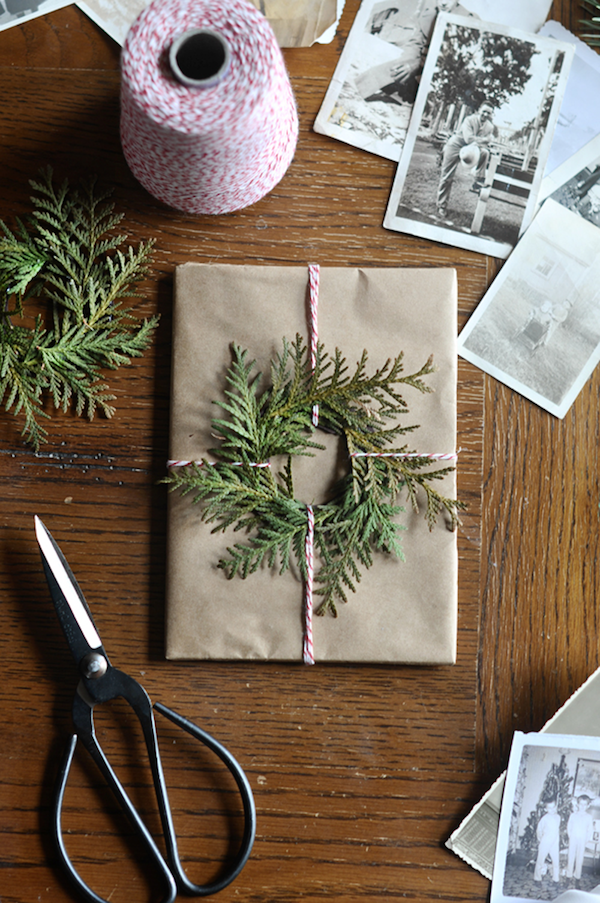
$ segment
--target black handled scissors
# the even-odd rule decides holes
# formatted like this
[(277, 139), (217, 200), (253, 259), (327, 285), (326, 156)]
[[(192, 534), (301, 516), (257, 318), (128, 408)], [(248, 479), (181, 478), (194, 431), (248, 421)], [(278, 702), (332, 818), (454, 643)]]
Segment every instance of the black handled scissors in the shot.
[[(152, 704), (144, 688), (131, 677), (113, 667), (110, 663), (82, 592), (60, 549), (40, 519), (35, 517), (35, 528), (44, 568), (54, 606), (80, 674), (72, 709), (74, 730), (60, 771), (53, 812), (53, 830), (60, 858), (73, 882), (86, 899), (98, 903), (108, 903), (85, 883), (75, 868), (66, 850), (62, 829), (62, 809), (65, 790), (78, 738), (98, 767), (121, 807), (142, 839), (165, 879), (166, 893), (161, 903), (173, 903), (179, 891), (191, 896), (207, 896), (223, 889), (239, 875), (251, 852), (256, 830), (256, 815), (251, 787), (241, 767), (235, 759), (219, 742), (185, 718), (157, 702), (154, 708), (204, 744), (216, 754), (231, 772), (241, 795), (244, 813), (244, 832), (238, 853), (227, 873), (206, 885), (195, 885), (187, 878), (180, 860), (158, 745)], [(125, 699), (133, 709), (141, 725), (148, 754), (167, 852), (165, 859), (101, 748), (94, 732), (93, 709), (96, 704), (110, 701), (119, 697)]]

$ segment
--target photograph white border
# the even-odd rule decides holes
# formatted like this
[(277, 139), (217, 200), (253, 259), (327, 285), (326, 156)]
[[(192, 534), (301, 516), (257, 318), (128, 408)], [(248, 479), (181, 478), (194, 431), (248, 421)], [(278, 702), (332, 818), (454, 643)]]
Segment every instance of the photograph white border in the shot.
[[(526, 747), (535, 747), (583, 757), (597, 759), (600, 770), (600, 737), (543, 733), (529, 733), (515, 732), (513, 739), (504, 787), (495, 855), (491, 892), (490, 903), (538, 903), (538, 901), (547, 900), (549, 896), (508, 896), (504, 894), (504, 884), (509, 851), (514, 843), (514, 836), (511, 841), (515, 798), (518, 788), (528, 781), (528, 775), (522, 772), (521, 765), (523, 752)], [(592, 901), (599, 898), (593, 892), (570, 891), (564, 886), (558, 886), (554, 903), (561, 903), (561, 897), (566, 901), (578, 899)], [(539, 781), (539, 774), (534, 777)]]
[(131, 25), (146, 6), (150, 0), (87, 0), (77, 0), (76, 4), (90, 19), (119, 45), (123, 46)]
[(550, 20), (540, 30), (540, 35), (545, 36), (573, 44), (575, 52), (552, 143), (545, 170), (545, 177), (553, 175), (555, 170), (589, 142), (600, 130), (598, 118), (598, 98), (600, 94), (600, 56), (590, 46), (579, 39), (558, 22)]
[[(600, 305), (595, 296), (600, 299), (600, 229), (550, 199), (542, 206), (529, 229), (520, 241), (458, 337), (457, 349), (460, 356), (469, 361), (558, 418), (564, 417), (600, 360)], [(517, 296), (521, 307), (520, 322), (524, 326), (524, 319), (534, 303), (514, 288), (516, 280), (520, 280), (538, 294), (534, 281), (544, 261), (549, 261), (549, 265), (557, 268), (548, 280), (547, 295), (550, 304), (567, 302), (571, 306), (577, 296), (586, 308), (586, 317), (596, 320), (597, 335), (593, 335), (594, 347), (560, 397), (560, 401), (554, 401), (549, 390), (539, 391), (531, 386), (532, 382), (544, 383), (543, 370), (552, 370), (552, 360), (546, 361), (543, 354), (532, 360), (531, 368), (536, 378), (527, 383), (513, 375), (524, 359), (524, 352), (516, 347), (516, 337), (510, 337), (515, 327), (515, 312), (506, 300)], [(554, 333), (548, 341), (549, 354), (557, 360), (565, 357), (555, 351), (560, 341), (560, 334)], [(473, 345), (489, 348), (489, 357), (504, 358), (502, 367), (469, 347), (469, 341)], [(571, 338), (570, 348), (580, 348), (580, 340)], [(498, 323), (502, 324), (503, 336), (498, 332)], [(563, 274), (562, 283), (557, 276), (558, 272)], [(574, 268), (578, 271), (574, 276), (570, 273)]]
[[(350, 91), (354, 76), (374, 66), (400, 57), (401, 49), (367, 32), (367, 26), (376, 6), (382, 5), (381, 0), (363, 0), (360, 6), (321, 106), (313, 126), (315, 132), (326, 135), (363, 150), (396, 162), (400, 159), (413, 105), (388, 105), (384, 112), (373, 112), (369, 118), (382, 131), (389, 130), (389, 135), (383, 138), (369, 132), (368, 128), (356, 128), (349, 119), (344, 119), (345, 113), (340, 97), (344, 90)], [(348, 124), (343, 126), (332, 120), (337, 107), (341, 117)], [(367, 108), (367, 101), (359, 102), (358, 97), (353, 105)], [(420, 0), (412, 0), (416, 10)]]
[[(556, 86), (547, 125), (537, 153), (537, 164), (531, 185), (531, 190), (520, 223), (519, 236), (525, 231), (535, 214), (540, 187), (574, 52), (573, 45), (513, 29), (474, 19), (465, 20), (462, 16), (440, 14), (436, 23), (403, 151), (395, 177), (383, 225), (388, 229), (429, 239), (473, 251), (501, 258), (507, 258), (515, 245), (449, 225), (440, 220), (438, 224), (397, 215), (426, 107), (430, 88), (444, 40), (446, 28), (450, 25), (508, 36), (533, 45), (548, 54), (558, 50), (564, 53), (564, 60)], [(536, 111), (531, 110), (533, 118)]]
[[(406, 102), (401, 105), (385, 104), (369, 109), (366, 101), (362, 101), (354, 90), (353, 81), (356, 76), (388, 60), (399, 60), (402, 49), (367, 32), (368, 23), (378, 7), (394, 7), (394, 0), (362, 0), (332, 78), (313, 126), (315, 131), (363, 150), (396, 162), (400, 159), (413, 106)], [(481, 20), (495, 20), (500, 24), (534, 32), (544, 25), (552, 0), (505, 0), (500, 4), (495, 0), (461, 0), (462, 15), (473, 16)], [(423, 5), (423, 0), (412, 0), (413, 12), (407, 12), (404, 20), (409, 27), (411, 19)], [(363, 115), (365, 121), (360, 125), (356, 125), (356, 117)], [(331, 120), (337, 111), (343, 124)]]
[(600, 162), (600, 133), (543, 179), (538, 201), (540, 205), (547, 198), (551, 196), (584, 169)]

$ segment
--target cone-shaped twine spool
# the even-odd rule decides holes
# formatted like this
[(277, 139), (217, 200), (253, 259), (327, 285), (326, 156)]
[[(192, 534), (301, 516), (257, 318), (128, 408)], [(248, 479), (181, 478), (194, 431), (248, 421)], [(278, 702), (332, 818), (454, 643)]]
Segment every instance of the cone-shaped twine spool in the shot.
[(142, 12), (129, 31), (122, 54), (121, 111), (121, 143), (130, 170), (148, 192), (171, 207), (191, 214), (222, 214), (241, 209), (260, 200), (280, 181), (293, 159), (298, 133), (298, 119), (294, 98), (280, 49), (267, 19), (247, 0), (154, 0)]

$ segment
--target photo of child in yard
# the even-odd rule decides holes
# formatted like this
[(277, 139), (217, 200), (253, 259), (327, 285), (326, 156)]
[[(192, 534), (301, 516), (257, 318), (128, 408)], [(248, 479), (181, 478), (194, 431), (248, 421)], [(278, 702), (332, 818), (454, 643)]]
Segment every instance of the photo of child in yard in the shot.
[(559, 418), (564, 417), (600, 359), (600, 230), (550, 198), (544, 202), (526, 233), (521, 239), (457, 339), (459, 354)]

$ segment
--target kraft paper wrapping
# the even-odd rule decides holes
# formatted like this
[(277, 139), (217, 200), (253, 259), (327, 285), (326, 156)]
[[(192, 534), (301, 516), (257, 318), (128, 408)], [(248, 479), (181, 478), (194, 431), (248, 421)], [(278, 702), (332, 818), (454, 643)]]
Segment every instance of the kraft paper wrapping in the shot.
[[(222, 399), (232, 342), (248, 349), (249, 357), (268, 378), (270, 360), (280, 350), (283, 335), (292, 340), (299, 331), (307, 338), (308, 267), (208, 265), (190, 263), (176, 268), (175, 280), (170, 458), (180, 460), (214, 459), (210, 419), (223, 413), (212, 401)], [(434, 392), (422, 394), (408, 386), (402, 393), (409, 404), (405, 422), (421, 426), (406, 438), (410, 447), (421, 453), (453, 453), (456, 441), (457, 299), (454, 269), (321, 268), (318, 312), (319, 339), (331, 354), (339, 346), (352, 370), (365, 347), (369, 354), (369, 373), (403, 350), (406, 374), (418, 370), (433, 352), (438, 371), (425, 379)], [(303, 633), (303, 585), (296, 568), (283, 575), (265, 568), (245, 579), (228, 579), (216, 564), (240, 536), (229, 531), (213, 535), (190, 496), (169, 493), (166, 651), (167, 659), (264, 660), (301, 661)], [(376, 552), (372, 568), (364, 572), (356, 593), (348, 592), (348, 602), (338, 604), (338, 617), (314, 617), (313, 628), (315, 657), (318, 661), (447, 664), (455, 661), (457, 610), (457, 538), (442, 515), (431, 533), (422, 513), (414, 513), (405, 496), (401, 496), (405, 561)], [(313, 458), (294, 458), (295, 497), (317, 505), (335, 478), (348, 470), (343, 440), (320, 432), (316, 438), (328, 447)], [(435, 486), (447, 496), (456, 497), (454, 472)]]
[(283, 48), (310, 46), (321, 37), (323, 33), (335, 23), (337, 18), (337, 0), (251, 0), (254, 6), (269, 20), (277, 39), (279, 46)]

